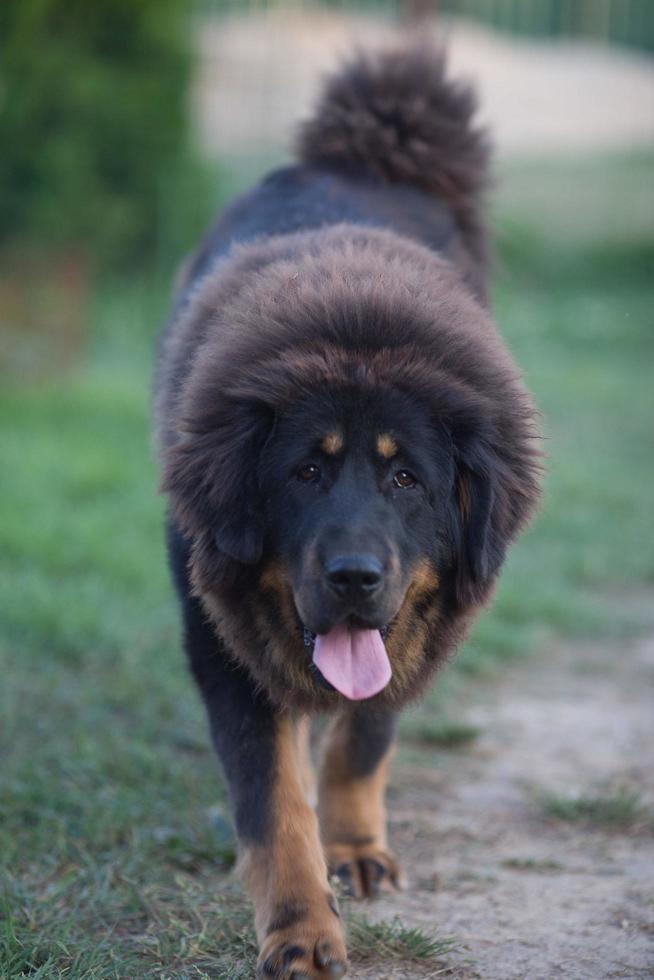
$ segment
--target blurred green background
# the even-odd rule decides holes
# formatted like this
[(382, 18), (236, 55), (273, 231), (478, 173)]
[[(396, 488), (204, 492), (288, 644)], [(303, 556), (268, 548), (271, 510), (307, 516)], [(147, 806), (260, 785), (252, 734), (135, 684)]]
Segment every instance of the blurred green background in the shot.
[[(167, 311), (174, 268), (208, 223), (215, 208), (285, 155), (290, 123), (306, 110), (318, 71), (347, 49), (349, 38), (381, 40), (412, 19), (433, 13), (433, 3), (252, 3), (104, 0), (5, 0), (0, 9), (0, 678), (0, 858), (0, 976), (58, 978), (252, 976), (252, 938), (223, 872), (231, 860), (231, 844), (217, 833), (208, 809), (224, 796), (205, 731), (204, 717), (180, 653), (178, 618), (165, 564), (156, 471), (150, 442), (149, 407), (154, 339)], [(645, 51), (652, 47), (654, 9), (645, 2), (442, 3), (442, 12), (468, 16), (439, 22), (451, 38), (454, 64), (478, 79), (499, 144), (491, 211), (497, 242), (495, 312), (542, 411), (549, 470), (543, 512), (510, 556), (496, 603), (436, 688), (429, 705), (406, 720), (408, 730), (436, 710), (444, 720), (468, 675), (498, 672), (510, 658), (541, 654), (555, 644), (583, 639), (613, 644), (618, 657), (627, 639), (653, 628), (654, 336), (653, 67)]]

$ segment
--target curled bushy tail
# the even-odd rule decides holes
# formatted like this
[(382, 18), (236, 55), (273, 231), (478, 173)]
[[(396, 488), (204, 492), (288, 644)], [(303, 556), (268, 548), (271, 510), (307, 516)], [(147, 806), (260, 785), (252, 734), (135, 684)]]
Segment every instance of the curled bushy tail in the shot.
[(370, 174), (386, 181), (416, 186), (445, 200), (453, 210), (469, 247), (477, 258), (483, 258), (484, 247), (480, 211), (482, 193), (488, 181), (489, 143), (485, 132), (472, 122), (478, 104), (473, 89), (465, 83), (450, 81), (446, 76), (446, 59), (444, 51), (427, 45), (413, 45), (376, 53), (361, 53), (328, 79), (313, 116), (301, 126), (297, 145), (300, 158), (305, 163), (328, 167), (352, 174)]

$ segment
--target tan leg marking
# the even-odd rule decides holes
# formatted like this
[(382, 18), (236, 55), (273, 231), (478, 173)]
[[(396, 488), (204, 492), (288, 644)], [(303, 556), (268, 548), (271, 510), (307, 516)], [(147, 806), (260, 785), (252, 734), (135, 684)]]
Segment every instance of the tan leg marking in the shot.
[(297, 723), (285, 718), (280, 721), (276, 742), (277, 761), (273, 794), (273, 828), (270, 839), (264, 844), (251, 845), (243, 856), (241, 866), (255, 906), (255, 924), (260, 947), (257, 976), (269, 980), (334, 980), (347, 973), (347, 956), (337, 903), (328, 882), (326, 865), (320, 843), (316, 815), (306, 801), (298, 766), (298, 740)]
[(374, 897), (382, 890), (403, 887), (404, 881), (400, 866), (388, 848), (386, 829), (386, 812), (384, 796), (392, 750), (387, 753), (373, 772), (365, 777), (352, 777), (348, 767), (348, 718), (345, 714), (336, 718), (327, 732), (319, 781), (318, 806), (321, 834), (330, 873), (340, 878), (347, 892), (355, 897)]
[(317, 782), (311, 756), (311, 720), (308, 715), (304, 715), (296, 722), (296, 743), (297, 763), (300, 780), (306, 801), (315, 808), (317, 804)]

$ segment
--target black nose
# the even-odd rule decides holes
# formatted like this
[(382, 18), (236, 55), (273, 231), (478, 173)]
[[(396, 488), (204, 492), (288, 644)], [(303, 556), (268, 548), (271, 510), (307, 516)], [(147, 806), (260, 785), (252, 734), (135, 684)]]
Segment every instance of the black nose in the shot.
[(381, 563), (374, 555), (343, 555), (332, 559), (326, 564), (325, 573), (330, 588), (341, 597), (348, 596), (353, 598), (371, 595), (381, 586), (383, 577), (383, 569)]

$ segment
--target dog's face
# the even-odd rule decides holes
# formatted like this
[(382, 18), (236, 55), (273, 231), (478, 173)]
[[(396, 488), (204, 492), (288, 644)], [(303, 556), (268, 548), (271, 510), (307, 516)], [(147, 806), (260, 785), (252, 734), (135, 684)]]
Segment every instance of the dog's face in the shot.
[[(308, 678), (292, 672), (302, 640), (313, 646), (313, 667), (341, 693), (354, 699), (371, 697), (392, 681), (393, 698), (401, 698), (419, 676), (428, 638), (484, 600), (501, 565), (511, 531), (512, 509), (520, 504), (511, 470), (498, 458), (498, 436), (485, 402), (465, 387), (444, 377), (433, 379), (428, 399), (399, 385), (328, 380), (324, 386), (303, 384), (300, 397), (276, 405), (256, 400), (257, 386), (239, 391), (239, 399), (215, 408), (213, 394), (179, 443), (169, 451), (166, 488), (174, 494), (176, 515), (193, 541), (191, 568), (193, 584), (223, 624), (227, 615), (236, 640), (252, 627), (251, 647), (241, 653), (258, 672), (257, 650), (271, 641), (280, 678), (277, 697)], [(264, 393), (283, 391), (287, 373), (282, 367)]]
[(434, 585), (447, 559), (455, 494), (455, 467), (448, 435), (443, 427), (431, 423), (426, 410), (395, 390), (360, 392), (342, 388), (298, 403), (279, 419), (261, 454), (258, 478), (262, 502), (265, 549), (285, 568), (301, 622), (314, 634), (326, 634), (339, 624), (382, 631), (398, 613), (413, 578), (429, 567)]

